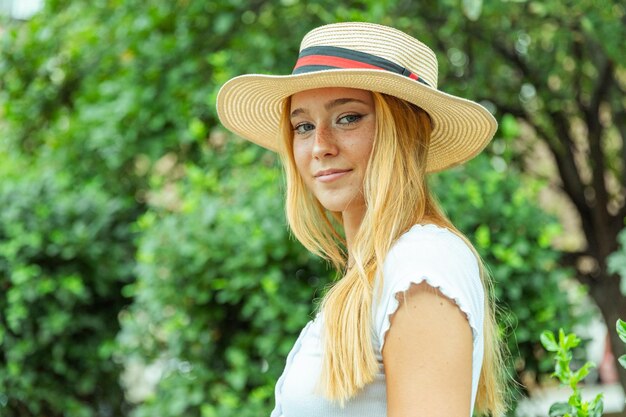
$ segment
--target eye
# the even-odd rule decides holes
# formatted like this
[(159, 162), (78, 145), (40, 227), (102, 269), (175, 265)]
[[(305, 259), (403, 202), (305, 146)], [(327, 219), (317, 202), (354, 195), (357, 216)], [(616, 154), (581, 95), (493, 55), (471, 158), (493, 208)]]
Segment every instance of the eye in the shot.
[(359, 121), (363, 116), (359, 114), (350, 114), (340, 118), (337, 123), (340, 124), (348, 125)]
[(313, 124), (304, 122), (297, 125), (293, 128), (293, 129), (295, 133), (301, 135), (306, 133), (314, 129), (314, 125)]

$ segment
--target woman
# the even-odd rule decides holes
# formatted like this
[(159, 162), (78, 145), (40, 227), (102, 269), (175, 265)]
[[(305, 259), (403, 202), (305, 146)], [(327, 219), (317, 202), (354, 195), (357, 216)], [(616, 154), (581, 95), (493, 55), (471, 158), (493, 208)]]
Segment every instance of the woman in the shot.
[(302, 331), (287, 359), (285, 370), (276, 385), (276, 405), (271, 417), (312, 416), (472, 416), (472, 412), (499, 415), (503, 413), (501, 358), (488, 279), (472, 246), (444, 215), (430, 195), (425, 175), (465, 162), (482, 150), (498, 128), (494, 119), (481, 105), (437, 91), (437, 62), (434, 52), (417, 40), (393, 28), (368, 23), (341, 23), (319, 27), (305, 35), (293, 73), (287, 76), (243, 75), (226, 82), (218, 94), (217, 104), (220, 121), (234, 133), (280, 154), (287, 178), (287, 217), (294, 234), (308, 249), (333, 263), (342, 276), (325, 295), (318, 314)]

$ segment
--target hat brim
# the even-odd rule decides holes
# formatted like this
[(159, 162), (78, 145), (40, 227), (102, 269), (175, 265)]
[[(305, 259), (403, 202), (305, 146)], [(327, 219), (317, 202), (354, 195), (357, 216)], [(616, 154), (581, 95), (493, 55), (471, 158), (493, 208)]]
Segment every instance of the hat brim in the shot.
[(325, 87), (343, 87), (374, 91), (394, 96), (419, 106), (429, 114), (433, 123), (427, 166), (427, 172), (439, 171), (465, 162), (480, 153), (489, 142), (497, 129), (497, 122), (490, 112), (478, 103), (448, 94), (422, 84), (402, 75), (380, 70), (362, 69), (332, 69), (295, 75), (268, 75), (252, 74), (235, 77), (222, 86), (217, 97), (217, 110), (219, 118), (225, 127), (244, 138), (270, 150), (278, 152), (278, 145), (282, 100), (298, 92)]

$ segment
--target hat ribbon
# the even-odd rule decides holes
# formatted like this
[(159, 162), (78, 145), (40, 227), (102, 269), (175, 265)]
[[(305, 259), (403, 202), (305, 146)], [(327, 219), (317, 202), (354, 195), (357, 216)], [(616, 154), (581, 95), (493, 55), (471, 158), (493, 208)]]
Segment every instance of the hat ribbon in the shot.
[(431, 87), (425, 80), (406, 68), (384, 58), (371, 54), (345, 48), (329, 46), (313, 46), (302, 50), (292, 73), (293, 75), (313, 72), (332, 69), (372, 69), (388, 71), (402, 75), (417, 81), (429, 87)]

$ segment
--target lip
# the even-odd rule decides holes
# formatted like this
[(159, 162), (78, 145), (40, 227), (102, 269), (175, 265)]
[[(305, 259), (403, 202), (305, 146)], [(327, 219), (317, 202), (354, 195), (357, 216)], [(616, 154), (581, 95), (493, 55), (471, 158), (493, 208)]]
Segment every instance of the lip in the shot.
[(322, 182), (331, 182), (336, 180), (342, 177), (353, 170), (349, 169), (329, 169), (325, 170), (319, 171), (314, 174), (314, 177), (318, 180)]

